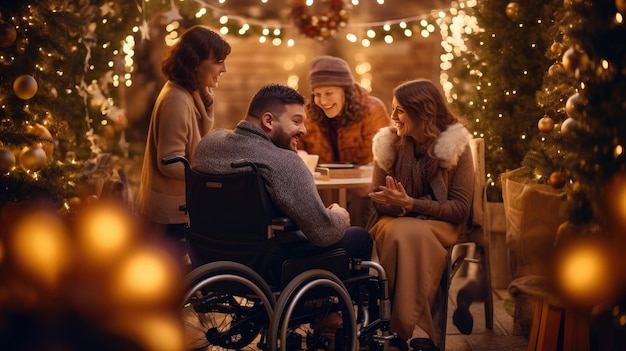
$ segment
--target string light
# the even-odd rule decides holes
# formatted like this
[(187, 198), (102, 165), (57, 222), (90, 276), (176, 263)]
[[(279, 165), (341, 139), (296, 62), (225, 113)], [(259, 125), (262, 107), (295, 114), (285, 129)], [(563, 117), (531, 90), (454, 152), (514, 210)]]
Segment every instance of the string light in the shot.
[[(430, 11), (424, 14), (403, 18), (393, 19), (377, 22), (349, 22), (341, 30), (348, 32), (343, 38), (352, 43), (359, 43), (364, 47), (369, 47), (375, 41), (380, 41), (390, 44), (398, 40), (412, 39), (415, 33), (419, 33), (424, 38), (430, 37), (438, 28), (442, 31), (457, 38), (453, 46), (462, 46), (460, 35), (473, 33), (476, 20), (465, 13), (465, 9), (476, 7), (476, 0), (468, 0), (466, 1), (453, 1), (449, 9)], [(195, 14), (195, 18), (202, 19), (207, 15), (215, 16), (220, 24), (220, 33), (224, 35), (246, 36), (259, 35), (259, 42), (264, 43), (269, 41), (263, 37), (271, 36), (271, 42), (274, 46), (278, 42), (291, 46), (295, 45), (301, 36), (287, 31), (296, 28), (290, 23), (277, 23), (269, 28), (266, 20), (260, 20), (230, 13), (221, 6), (217, 6), (209, 3), (205, 0), (192, 0), (202, 6)], [(352, 0), (349, 6), (357, 7), (361, 3), (357, 0)], [(314, 5), (314, 0), (307, 0), (304, 5), (309, 6)], [(384, 0), (377, 0), (377, 4), (381, 6), (385, 4)], [(226, 0), (220, 0), (219, 4), (225, 4)], [(303, 38), (300, 40), (310, 40), (310, 38)], [(463, 52), (462, 47), (457, 53)], [(283, 35), (291, 36), (285, 39)], [(267, 0), (261, 3), (268, 4)], [(210, 17), (205, 19), (211, 21)], [(271, 29), (268, 33), (267, 29)], [(273, 40), (277, 38), (281, 40)]]
[[(452, 68), (452, 62), (455, 58), (459, 57), (468, 50), (465, 41), (466, 36), (483, 30), (478, 26), (476, 18), (465, 11), (464, 9), (476, 6), (476, 1), (457, 2), (458, 7), (453, 5), (449, 10), (447, 14), (442, 11), (438, 12), (437, 24), (439, 27), (442, 39), (441, 46), (447, 54), (441, 55), (441, 61), (440, 66), (441, 70), (440, 77), (440, 83), (449, 102), (455, 101), (455, 96), (450, 95), (453, 85), (450, 78), (446, 71)], [(478, 76), (482, 76), (481, 72), (475, 70), (469, 73)], [(479, 85), (476, 89), (480, 89)]]

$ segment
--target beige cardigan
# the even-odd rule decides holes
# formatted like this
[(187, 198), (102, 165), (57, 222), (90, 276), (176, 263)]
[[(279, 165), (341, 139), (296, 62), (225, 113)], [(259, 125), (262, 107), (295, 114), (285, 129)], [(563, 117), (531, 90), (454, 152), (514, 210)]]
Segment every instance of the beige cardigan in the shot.
[(185, 191), (184, 168), (183, 164), (178, 163), (165, 166), (160, 163), (162, 158), (175, 155), (185, 156), (189, 161), (202, 137), (211, 130), (214, 120), (212, 106), (207, 113), (201, 98), (199, 91), (190, 92), (172, 81), (168, 81), (162, 89), (155, 103), (151, 117), (145, 150), (140, 184), (136, 202), (138, 212), (151, 222), (163, 224), (178, 223), (187, 223), (187, 217), (184, 212), (179, 210), (179, 206), (185, 203)]

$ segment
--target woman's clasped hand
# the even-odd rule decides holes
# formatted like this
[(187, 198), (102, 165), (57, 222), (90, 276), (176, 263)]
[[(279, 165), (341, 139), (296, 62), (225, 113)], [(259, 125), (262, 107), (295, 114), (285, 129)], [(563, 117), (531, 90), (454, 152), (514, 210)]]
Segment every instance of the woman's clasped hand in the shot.
[(402, 211), (401, 215), (405, 215), (412, 204), (412, 200), (409, 196), (401, 183), (397, 181), (391, 176), (385, 176), (386, 185), (382, 185), (378, 187), (379, 191), (374, 191), (368, 194), (371, 199), (375, 202), (382, 203), (400, 207)]

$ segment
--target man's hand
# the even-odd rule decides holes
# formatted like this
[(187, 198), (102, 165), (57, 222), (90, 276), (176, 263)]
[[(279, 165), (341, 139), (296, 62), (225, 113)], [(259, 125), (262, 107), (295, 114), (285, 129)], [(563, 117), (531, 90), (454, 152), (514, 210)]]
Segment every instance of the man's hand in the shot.
[(327, 207), (331, 210), (331, 211), (340, 213), (344, 217), (346, 224), (346, 228), (350, 227), (350, 216), (347, 210), (342, 207), (338, 204), (334, 203)]

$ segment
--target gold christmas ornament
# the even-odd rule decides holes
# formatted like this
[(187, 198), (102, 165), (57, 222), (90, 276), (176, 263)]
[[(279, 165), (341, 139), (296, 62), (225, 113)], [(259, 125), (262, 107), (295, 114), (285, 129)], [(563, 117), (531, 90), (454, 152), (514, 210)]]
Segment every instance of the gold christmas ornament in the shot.
[(48, 159), (51, 160), (53, 157), (54, 149), (53, 138), (51, 134), (48, 129), (44, 126), (38, 123), (32, 125), (28, 125), (26, 129), (28, 134), (34, 134), (50, 140), (48, 141), (42, 141), (41, 146), (44, 150)]
[(45, 152), (42, 147), (36, 144), (32, 144), (34, 145), (24, 147), (21, 152), (19, 158), (20, 166), (25, 169), (34, 172), (41, 170), (47, 161), (47, 157)]
[(15, 156), (11, 150), (4, 148), (0, 148), (0, 174), (4, 174), (7, 173), (13, 169), (16, 163), (16, 159)]
[(565, 111), (568, 117), (578, 120), (580, 120), (583, 115), (584, 111), (584, 104), (581, 97), (579, 93), (576, 93), (571, 96), (568, 99), (565, 106)]
[(22, 75), (17, 77), (13, 84), (13, 89), (15, 93), (20, 99), (25, 100), (31, 99), (37, 92), (38, 88), (38, 84), (34, 77), (27, 75)]
[(70, 210), (75, 210), (82, 204), (82, 200), (78, 197), (73, 197), (69, 199), (66, 202), (69, 207)]
[(0, 23), (0, 48), (7, 48), (11, 46), (15, 43), (17, 37), (17, 33), (15, 27), (9, 23), (3, 22), (5, 23)]
[(560, 55), (562, 54), (564, 48), (562, 43), (558, 42), (553, 42), (551, 45), (550, 50), (553, 54)]
[(563, 121), (560, 129), (561, 133), (564, 137), (571, 137), (573, 136), (573, 132), (578, 128), (578, 122), (572, 118), (568, 118)]
[(563, 12), (557, 10), (553, 13), (553, 17), (556, 22), (560, 22), (563, 18), (564, 17)]
[(111, 140), (115, 138), (115, 134), (116, 134), (114, 127), (110, 125), (107, 125), (102, 128), (102, 134), (104, 138)]
[(563, 72), (565, 72), (564, 68), (561, 64), (557, 63), (555, 63), (549, 67), (548, 72), (549, 76), (554, 77), (559, 74)]
[(588, 55), (584, 52), (576, 50), (574, 47), (570, 47), (563, 55), (562, 60), (563, 67), (568, 71), (578, 77), (580, 72), (586, 70), (589, 63), (589, 59)]
[(554, 120), (549, 116), (545, 115), (539, 120), (538, 125), (538, 130), (543, 133), (547, 133), (551, 132), (554, 128), (555, 124)]
[(505, 12), (507, 16), (508, 17), (512, 20), (518, 20), (521, 14), (521, 6), (516, 2), (510, 2), (506, 7)]
[(560, 189), (564, 187), (566, 185), (567, 181), (567, 176), (565, 172), (561, 171), (554, 171), (550, 176), (548, 182), (552, 187), (556, 189)]

